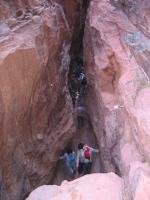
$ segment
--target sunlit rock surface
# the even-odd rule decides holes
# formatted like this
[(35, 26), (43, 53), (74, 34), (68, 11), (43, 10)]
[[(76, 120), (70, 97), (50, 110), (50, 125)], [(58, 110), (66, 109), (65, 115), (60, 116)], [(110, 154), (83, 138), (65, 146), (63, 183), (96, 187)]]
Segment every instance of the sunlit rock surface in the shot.
[(121, 200), (123, 196), (123, 180), (113, 173), (109, 173), (107, 174), (97, 174), (87, 175), (79, 179), (77, 179), (71, 182), (64, 181), (61, 185), (62, 186), (42, 186), (38, 188), (30, 194), (30, 196), (25, 200), (38, 200), (36, 199), (43, 200), (82, 200), (80, 199), (87, 200), (92, 200), (90, 199), (97, 200), (101, 199), (110, 200)]
[[(148, 1), (137, 1), (135, 4), (130, 1), (101, 1), (93, 0), (88, 11), (85, 33), (84, 44), (84, 51), (86, 71), (89, 83), (88, 100), (87, 99), (91, 120), (100, 145), (103, 164), (106, 171), (115, 171), (124, 175), (128, 170), (128, 168), (131, 162), (136, 161), (150, 161), (150, 125), (149, 121), (150, 117), (150, 101), (149, 61), (150, 41), (148, 37), (149, 31), (147, 27), (149, 24), (149, 17), (147, 10), (150, 6)], [(140, 13), (135, 17), (135, 12)], [(144, 24), (139, 23), (143, 20)]]
[[(88, 92), (87, 103), (89, 110), (89, 115), (99, 143), (103, 168), (105, 172), (113, 171), (120, 175), (124, 176), (125, 182), (128, 187), (129, 184), (128, 176), (131, 166), (138, 162), (144, 165), (146, 162), (149, 169), (150, 167), (150, 112), (150, 68), (149, 59), (150, 45), (149, 32), (150, 17), (148, 10), (150, 7), (150, 2), (146, 0), (142, 1), (119, 1), (92, 0), (89, 7), (85, 30), (84, 45), (84, 56), (86, 69), (86, 73), (88, 78)], [(132, 183), (127, 193), (128, 199), (149, 199), (150, 186), (149, 183), (150, 179), (149, 172), (144, 172), (142, 167), (140, 174), (135, 173)]]
[(130, 165), (129, 177), (128, 182), (129, 180), (128, 187), (131, 195), (127, 197), (129, 198), (130, 196), (130, 198), (135, 200), (139, 200), (141, 199), (146, 200), (150, 199), (150, 169), (148, 163), (135, 162)]

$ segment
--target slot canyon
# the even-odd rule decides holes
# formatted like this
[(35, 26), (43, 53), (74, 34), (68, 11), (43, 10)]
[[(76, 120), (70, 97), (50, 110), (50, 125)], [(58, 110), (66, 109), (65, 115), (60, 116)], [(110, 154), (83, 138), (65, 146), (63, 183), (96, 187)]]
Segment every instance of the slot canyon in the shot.
[[(150, 0), (144, 0), (13, 0), (0, 0), (0, 7), (0, 128), (0, 200), (124, 200), (150, 200), (150, 77), (150, 65), (149, 61), (150, 51)], [(66, 147), (71, 146), (77, 153), (77, 147), (79, 143), (87, 144), (100, 151), (94, 155), (91, 173), (83, 176), (77, 176), (69, 181), (65, 169), (65, 163), (59, 158)], [(82, 94), (75, 93), (75, 97), (70, 85), (70, 77), (79, 66), (79, 62), (87, 82)], [(80, 128), (77, 110), (77, 106), (82, 106), (84, 110), (83, 124)]]

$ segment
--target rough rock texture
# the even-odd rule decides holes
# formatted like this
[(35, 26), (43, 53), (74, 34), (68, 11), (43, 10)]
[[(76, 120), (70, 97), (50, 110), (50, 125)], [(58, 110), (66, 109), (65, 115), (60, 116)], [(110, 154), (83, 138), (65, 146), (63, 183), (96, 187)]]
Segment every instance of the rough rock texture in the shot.
[(150, 199), (150, 169), (148, 163), (144, 163), (144, 164), (139, 162), (135, 162), (130, 165), (129, 177), (128, 182), (129, 180), (129, 184), (128, 186), (130, 190), (131, 195), (129, 196), (128, 194), (128, 199), (140, 200), (141, 199), (146, 200)]
[(44, 4), (46, 5), (45, 1), (41, 0), (15, 0), (11, 1), (1, 0), (0, 5), (0, 19), (4, 20), (12, 16), (14, 17), (18, 17), (25, 13), (27, 10), (31, 9), (35, 6), (38, 6), (42, 4), (44, 5)]
[[(68, 54), (70, 47), (71, 36), (73, 31), (75, 22), (78, 15), (78, 2), (74, 0), (68, 0), (60, 2), (63, 4), (49, 3), (43, 3), (44, 1), (8, 1), (1, 1), (0, 6), (0, 19), (4, 19), (0, 25), (0, 118), (1, 129), (0, 138), (0, 199), (5, 200), (23, 200), (27, 194), (36, 187), (40, 185), (49, 183), (54, 174), (54, 170), (59, 152), (72, 136), (75, 130), (74, 123), (73, 114), (70, 96), (67, 87), (67, 77), (69, 58)], [(26, 9), (30, 6), (30, 10)], [(14, 15), (15, 11), (18, 14)]]
[[(84, 20), (85, 14), (79, 15), (80, 3), (88, 2), (84, 0), (58, 0), (54, 1), (34, 0), (24, 0), (6, 1), (2, 0), (0, 4), (0, 119), (1, 126), (0, 143), (0, 199), (5, 200), (21, 200), (25, 199), (26, 194), (39, 185), (48, 183), (52, 180), (59, 152), (73, 135), (75, 131), (72, 106), (67, 87), (67, 76), (69, 61), (69, 50), (75, 24), (81, 25), (75, 34), (74, 40), (79, 42), (73, 52), (78, 52), (80, 46), (80, 54), (82, 58), (82, 43), (77, 40), (83, 24), (79, 20)], [(92, 126), (99, 145), (101, 157), (101, 169), (105, 172), (115, 172), (123, 177), (125, 183), (123, 187), (121, 178), (113, 174), (98, 174), (84, 177), (69, 183), (65, 182), (59, 187), (50, 185), (52, 200), (69, 199), (94, 199), (92, 193), (99, 200), (99, 196), (112, 200), (121, 199), (123, 192), (125, 200), (150, 200), (150, 94), (150, 66), (149, 62), (150, 40), (150, 17), (149, 13), (150, 5), (149, 0), (139, 0), (135, 1), (127, 0), (91, 0), (87, 16), (84, 40), (84, 57), (86, 72), (88, 80), (88, 90), (86, 98), (86, 103)], [(41, 187), (42, 194), (48, 195), (46, 188)], [(88, 136), (89, 132), (85, 130), (84, 136)], [(40, 194), (38, 193), (38, 198), (43, 198)]]
[[(101, 152), (101, 159), (103, 166), (105, 172), (113, 171), (121, 175), (128, 177), (128, 173), (131, 165), (138, 161), (142, 163), (147, 162), (148, 168), (150, 163), (150, 82), (149, 78), (150, 76), (149, 69), (150, 71), (149, 57), (150, 45), (149, 32), (150, 16), (148, 11), (150, 8), (150, 2), (147, 0), (132, 1), (120, 0), (121, 1), (92, 0), (89, 7), (86, 25), (84, 41), (84, 57), (89, 86), (88, 91), (87, 104), (89, 108), (89, 113), (92, 123), (95, 132), (98, 140)], [(150, 190), (149, 180), (149, 175), (147, 175), (143, 171), (138, 177), (139, 182), (136, 187), (135, 182), (133, 187), (137, 188), (135, 194), (135, 199), (147, 199), (149, 197), (149, 193), (145, 194), (147, 198), (142, 198), (138, 197), (139, 192), (142, 195), (146, 191)], [(130, 183), (127, 179), (127, 185)]]
[(122, 200), (123, 194), (123, 180), (113, 173), (108, 173), (110, 174), (97, 174), (87, 175), (79, 179), (77, 179), (71, 182), (64, 181), (61, 186), (42, 186), (38, 188), (30, 194), (30, 196), (25, 200), (38, 200), (36, 199), (43, 200), (82, 200), (80, 199), (87, 200), (92, 200), (90, 199), (97, 200), (101, 199), (110, 200)]

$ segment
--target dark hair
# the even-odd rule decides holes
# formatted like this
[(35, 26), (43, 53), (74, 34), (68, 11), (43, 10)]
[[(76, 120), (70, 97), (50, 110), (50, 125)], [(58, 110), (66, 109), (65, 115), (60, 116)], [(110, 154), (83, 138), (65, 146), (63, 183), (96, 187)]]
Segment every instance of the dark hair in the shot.
[(78, 149), (83, 149), (84, 145), (83, 143), (79, 143), (78, 145)]
[(72, 148), (68, 147), (67, 149), (66, 147), (66, 153), (69, 154), (73, 153), (73, 152)]

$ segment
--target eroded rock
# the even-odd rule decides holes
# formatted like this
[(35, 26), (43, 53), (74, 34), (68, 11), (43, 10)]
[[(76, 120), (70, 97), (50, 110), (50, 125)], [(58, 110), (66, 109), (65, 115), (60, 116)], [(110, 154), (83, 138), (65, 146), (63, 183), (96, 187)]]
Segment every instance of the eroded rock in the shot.
[(50, 199), (57, 200), (63, 199), (68, 200), (81, 200), (79, 199), (88, 200), (92, 200), (90, 199), (97, 200), (101, 199), (110, 200), (121, 200), (123, 196), (123, 182), (121, 178), (120, 178), (116, 175), (112, 173), (108, 173), (110, 174), (97, 174), (87, 175), (79, 179), (77, 179), (71, 182), (64, 181), (61, 185), (62, 186), (43, 186), (38, 188), (30, 194), (30, 196), (25, 200), (37, 200), (37, 196), (39, 200), (52, 200)]
[[(14, 25), (13, 34), (7, 34), (7, 37), (1, 37), (0, 42), (0, 115), (1, 130), (0, 141), (0, 182), (1, 188), (0, 195), (2, 200), (22, 200), (34, 188), (42, 184), (49, 183), (53, 177), (56, 164), (59, 157), (59, 153), (64, 147), (70, 139), (75, 131), (72, 105), (67, 85), (67, 76), (69, 61), (69, 52), (72, 32), (67, 29), (64, 17), (72, 31), (74, 28), (75, 18), (72, 18), (72, 14), (67, 8), (66, 15), (61, 4), (54, 8), (50, 5), (42, 11), (41, 14), (32, 20), (32, 16), (30, 16), (31, 20), (26, 19), (26, 21), (22, 20), (18, 21)], [(29, 1), (15, 1), (12, 10), (19, 7), (25, 11), (25, 4), (30, 7)], [(73, 16), (78, 16), (77, 3), (69, 0), (69, 5), (73, 12)], [(1, 7), (6, 11), (4, 5), (10, 8), (12, 4), (7, 2), (1, 1)], [(12, 13), (7, 13), (6, 19), (8, 20)], [(66, 1), (63, 5), (65, 9), (68, 5)], [(43, 10), (43, 7), (38, 8)]]
[[(79, 2), (74, 0), (60, 1), (44, 1), (19, 1), (11, 2), (1, 1), (0, 8), (0, 19), (6, 25), (1, 30), (7, 33), (7, 37), (0, 37), (0, 116), (1, 128), (0, 151), (0, 172), (1, 198), (7, 200), (23, 200), (26, 194), (36, 187), (49, 182), (53, 176), (59, 152), (72, 136), (75, 131), (72, 106), (67, 86), (67, 75), (70, 58), (69, 53), (72, 33), (79, 13)], [(143, 166), (145, 162), (149, 169), (150, 157), (150, 126), (149, 122), (150, 112), (150, 101), (149, 88), (150, 84), (149, 55), (150, 46), (149, 33), (149, 0), (141, 0), (134, 2), (127, 0), (116, 0), (104, 1), (92, 0), (88, 12), (84, 40), (84, 56), (86, 72), (88, 80), (88, 93), (86, 97), (86, 102), (93, 129), (99, 144), (101, 159), (101, 167), (104, 172), (114, 172), (125, 177), (125, 186), (122, 190), (122, 179), (113, 174), (98, 174), (84, 177), (69, 183), (63, 183), (60, 187), (50, 186), (43, 187), (36, 193), (31, 194), (30, 198), (37, 195), (41, 198), (48, 198), (47, 187), (51, 189), (50, 194), (55, 195), (55, 199), (89, 199), (93, 199), (93, 193), (97, 199), (105, 194), (105, 199), (121, 199), (123, 190), (127, 200), (132, 199), (149, 199), (149, 171)], [(85, 190), (90, 191), (97, 180), (96, 187), (92, 188), (94, 192), (90, 194)], [(14, 15), (18, 10), (22, 10), (18, 16)], [(9, 23), (13, 29), (8, 31)], [(138, 168), (134, 167), (138, 161)]]
[(147, 200), (150, 198), (150, 169), (148, 163), (145, 163), (135, 162), (130, 165), (129, 178), (129, 190), (131, 195), (131, 199), (138, 200), (142, 199)]
[[(93, 0), (90, 5), (86, 25), (84, 43), (84, 51), (86, 71), (87, 72), (89, 87), (87, 102), (92, 123), (100, 146), (103, 165), (106, 171), (114, 171), (119, 174), (123, 175), (127, 173), (131, 162), (140, 161), (150, 161), (150, 141), (149, 132), (150, 124), (148, 123), (149, 119), (149, 69), (148, 64), (149, 58), (148, 54), (150, 41), (148, 36), (149, 32), (144, 25), (143, 29), (141, 29), (141, 20), (145, 20), (142, 15), (136, 16), (131, 12), (127, 12), (127, 8), (132, 1), (101, 1)], [(148, 1), (144, 0), (131, 5), (135, 10), (140, 13), (144, 12), (148, 19), (147, 11)], [(140, 20), (134, 20), (138, 17)], [(147, 68), (145, 65), (147, 62)]]

